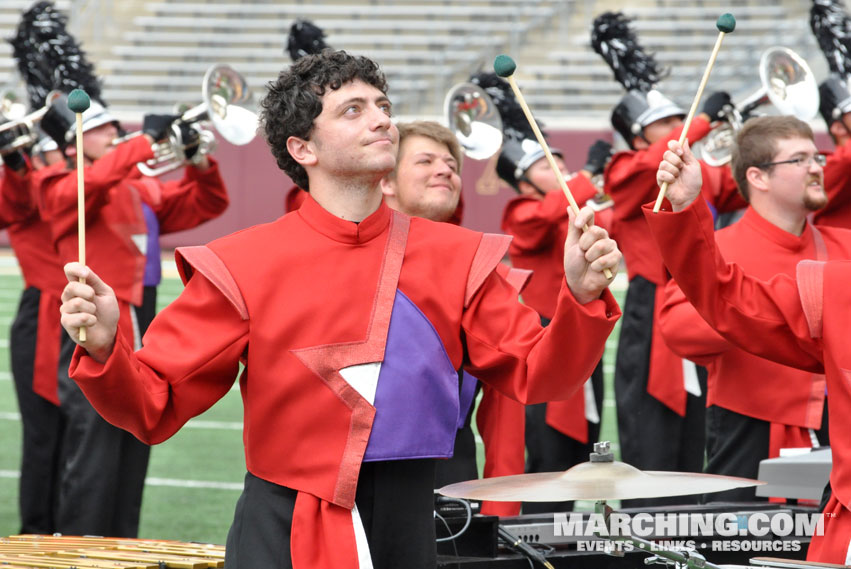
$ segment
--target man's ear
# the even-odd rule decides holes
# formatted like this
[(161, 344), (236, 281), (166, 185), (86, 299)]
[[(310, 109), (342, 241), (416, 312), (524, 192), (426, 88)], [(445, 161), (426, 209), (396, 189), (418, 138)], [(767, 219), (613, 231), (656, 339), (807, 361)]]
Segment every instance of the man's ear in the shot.
[(380, 180), (380, 184), (383, 196), (386, 198), (389, 197), (396, 197), (397, 186), (397, 182), (394, 173), (391, 172), (385, 176)]
[(746, 178), (748, 185), (749, 195), (753, 195), (757, 191), (765, 191), (768, 187), (767, 177), (768, 173), (764, 170), (751, 165), (746, 172)]
[(287, 140), (287, 149), (289, 153), (296, 162), (302, 166), (311, 166), (316, 164), (318, 158), (313, 150), (312, 142), (291, 135)]

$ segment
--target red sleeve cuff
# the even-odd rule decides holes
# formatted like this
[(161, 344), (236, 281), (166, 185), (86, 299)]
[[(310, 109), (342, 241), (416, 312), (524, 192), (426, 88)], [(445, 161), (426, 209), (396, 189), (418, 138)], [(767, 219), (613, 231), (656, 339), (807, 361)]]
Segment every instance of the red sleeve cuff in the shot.
[(122, 367), (122, 362), (132, 350), (126, 341), (120, 327), (117, 332), (114, 346), (112, 352), (106, 362), (102, 364), (93, 359), (84, 348), (78, 345), (73, 353), (69, 368), (69, 375), (76, 382), (81, 385), (88, 382), (101, 382), (105, 376), (113, 376), (117, 369)]
[(688, 207), (677, 213), (671, 211), (671, 206), (667, 199), (663, 202), (663, 206), (658, 213), (653, 213), (654, 202), (650, 202), (641, 207), (643, 212), (652, 233), (663, 253), (666, 248), (665, 243), (678, 243), (681, 239), (681, 227), (699, 227), (703, 233), (709, 233), (714, 245), (714, 224), (711, 212), (702, 196), (698, 196)]
[(190, 167), (186, 168), (187, 177), (198, 181), (215, 180), (220, 178), (218, 163), (215, 159), (208, 155), (207, 158), (209, 166), (206, 170), (202, 170), (196, 167)]
[(557, 314), (565, 310), (575, 311), (584, 318), (605, 320), (613, 325), (621, 315), (621, 310), (617, 302), (609, 289), (605, 289), (601, 294), (600, 298), (584, 304), (580, 304), (574, 296), (567, 285), (566, 281), (562, 280), (561, 288), (559, 295), (558, 306), (556, 310)]

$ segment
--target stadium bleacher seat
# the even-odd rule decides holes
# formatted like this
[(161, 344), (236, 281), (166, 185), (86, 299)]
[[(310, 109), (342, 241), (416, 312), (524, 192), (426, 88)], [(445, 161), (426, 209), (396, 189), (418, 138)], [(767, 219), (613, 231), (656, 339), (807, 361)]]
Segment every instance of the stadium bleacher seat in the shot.
[[(591, 19), (614, 4), (604, 0), (431, 0), (305, 1), (281, 2), (234, 0), (203, 2), (199, 0), (126, 0), (99, 24), (80, 30), (86, 50), (96, 55), (95, 64), (104, 81), (104, 97), (119, 113), (168, 112), (175, 103), (194, 103), (200, 96), (200, 81), (208, 66), (226, 62), (243, 74), (257, 94), (290, 60), (284, 49), (290, 25), (297, 18), (307, 18), (324, 29), (329, 46), (374, 57), (387, 73), (397, 115), (439, 116), (447, 89), (479, 70), (489, 68), (496, 53), (510, 53), (518, 63), (517, 78), (535, 114), (550, 121), (579, 116), (606, 122), (610, 108), (624, 92), (602, 59), (589, 46)], [(825, 67), (808, 27), (809, 3), (796, 0), (742, 0), (734, 6), (723, 0), (635, 0), (624, 6), (643, 45), (671, 72), (659, 87), (684, 105), (690, 102), (717, 33), (713, 22), (722, 11), (734, 10), (739, 28), (726, 39), (708, 90), (725, 89), (738, 96), (750, 92), (757, 86), (757, 65), (762, 51), (776, 44), (791, 47), (808, 60), (821, 79)], [(21, 14), (34, 0), (3, 0), (0, 4), (0, 35), (12, 37)], [(14, 63), (8, 43), (0, 41), (0, 75), (15, 81)], [(56, 0), (57, 6), (73, 16), (83, 6), (105, 6), (106, 0)]]

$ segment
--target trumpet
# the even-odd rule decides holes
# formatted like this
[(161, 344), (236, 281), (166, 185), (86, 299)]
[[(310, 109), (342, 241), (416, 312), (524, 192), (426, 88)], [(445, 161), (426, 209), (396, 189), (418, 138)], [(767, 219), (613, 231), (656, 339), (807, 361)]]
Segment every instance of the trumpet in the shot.
[(497, 106), (483, 88), (472, 83), (459, 83), (450, 89), (444, 100), (444, 109), (449, 129), (454, 133), (466, 155), (479, 160), (490, 158), (499, 151), (503, 140), (503, 126), (501, 117)]
[(58, 91), (51, 91), (46, 98), (45, 106), (26, 115), (26, 106), (18, 101), (18, 97), (13, 91), (6, 91), (0, 99), (0, 121), (4, 121), (0, 126), (0, 133), (12, 131), (14, 137), (0, 148), (0, 155), (6, 155), (18, 150), (30, 147), (38, 141), (40, 137), (37, 126), (56, 99), (63, 94)]
[(762, 53), (759, 66), (761, 85), (759, 89), (741, 103), (726, 111), (725, 121), (717, 126), (705, 137), (694, 145), (695, 154), (709, 166), (722, 166), (730, 161), (736, 136), (741, 129), (746, 117), (754, 110), (762, 105), (771, 104), (783, 115), (791, 115), (803, 121), (813, 120), (819, 110), (819, 92), (814, 76), (805, 60), (792, 50), (784, 47), (773, 47)]
[[(202, 103), (185, 111), (174, 121), (166, 138), (153, 143), (154, 158), (136, 165), (145, 176), (159, 176), (183, 166), (188, 162), (197, 163), (216, 148), (216, 139), (212, 132), (201, 127), (202, 123), (211, 122), (213, 126), (226, 141), (238, 146), (247, 144), (254, 139), (258, 125), (258, 117), (254, 112), (237, 105), (251, 99), (245, 78), (226, 64), (215, 64), (206, 71), (202, 84)], [(197, 149), (187, 159), (187, 149), (192, 147), (184, 138), (181, 126), (187, 126), (197, 133)], [(142, 134), (138, 131), (112, 141), (114, 146)]]

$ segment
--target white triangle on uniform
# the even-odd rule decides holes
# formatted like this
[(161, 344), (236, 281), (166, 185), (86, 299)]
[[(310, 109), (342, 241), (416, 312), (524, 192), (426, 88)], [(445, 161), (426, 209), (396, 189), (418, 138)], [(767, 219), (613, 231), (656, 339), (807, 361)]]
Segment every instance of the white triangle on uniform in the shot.
[(371, 363), (350, 366), (339, 370), (340, 375), (363, 397), (370, 403), (374, 405), (375, 396), (377, 388), (377, 384), (381, 366), (381, 362), (375, 362)]
[(143, 255), (147, 255), (147, 234), (143, 233), (144, 234), (135, 234), (131, 235), (131, 239), (138, 249)]

